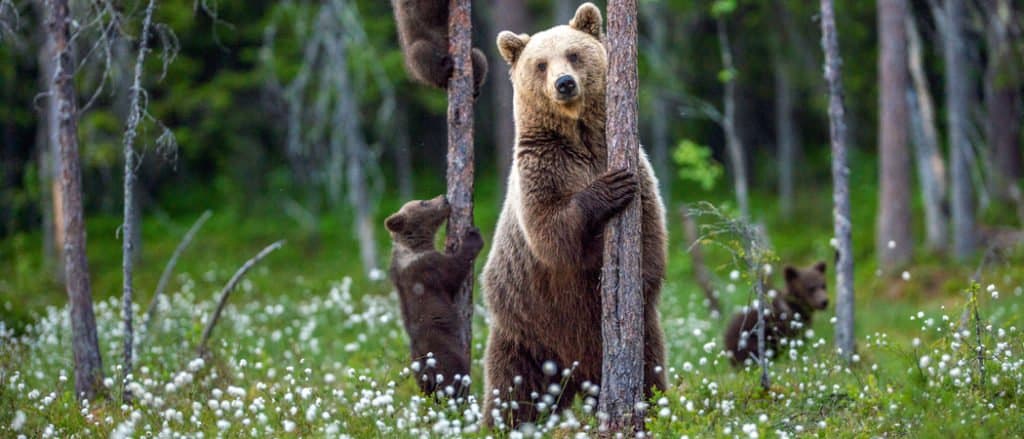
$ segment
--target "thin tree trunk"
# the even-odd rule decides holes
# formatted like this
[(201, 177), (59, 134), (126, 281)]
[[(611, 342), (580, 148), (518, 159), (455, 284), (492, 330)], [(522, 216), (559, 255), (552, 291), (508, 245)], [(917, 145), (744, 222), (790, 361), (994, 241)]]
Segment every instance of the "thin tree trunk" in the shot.
[(948, 216), (944, 207), (946, 192), (945, 184), (946, 178), (945, 163), (939, 150), (934, 105), (923, 64), (923, 47), (913, 17), (908, 16), (907, 21), (909, 68), (913, 82), (913, 86), (908, 94), (908, 107), (910, 111), (912, 124), (912, 142), (924, 204), (926, 227), (926, 241), (928, 248), (934, 251), (944, 251), (948, 243)]
[[(448, 130), (447, 173), (447, 198), (452, 210), (447, 223), (446, 250), (450, 255), (461, 246), (461, 241), (473, 227), (473, 194), (474, 172), (473, 123), (473, 81), (471, 51), (471, 0), (450, 0), (449, 15), (449, 52), (453, 60), (454, 68), (452, 76), (449, 80), (447, 122)], [(473, 300), (473, 276), (468, 276), (455, 298), (456, 312), (463, 327), (459, 333), (463, 336), (457, 342), (466, 354), (466, 358), (471, 358)]]
[[(515, 136), (515, 127), (513, 117), (513, 94), (512, 85), (507, 68), (491, 68), (492, 75), (491, 82), (493, 84), (495, 97), (493, 109), (494, 129), (494, 140), (501, 193), (504, 193), (511, 166)], [(496, 0), (492, 9), (493, 34), (510, 29), (525, 29), (529, 28), (526, 13), (528, 9), (524, 0)], [(492, 60), (491, 66), (502, 66), (507, 65), (499, 60)]]
[(50, 15), (47, 23), (54, 45), (56, 61), (56, 68), (50, 90), (58, 109), (58, 124), (53, 126), (56, 130), (61, 152), (61, 168), (60, 187), (63, 194), (61, 216), (66, 228), (63, 238), (66, 287), (70, 304), (70, 315), (75, 375), (75, 394), (81, 398), (92, 399), (97, 396), (103, 378), (102, 365), (98, 342), (86, 253), (86, 239), (82, 199), (82, 187), (77, 135), (77, 107), (73, 80), (74, 64), (71, 59), (70, 34), (69, 27), (71, 20), (68, 0), (49, 0), (47, 5)]
[(832, 157), (834, 217), (834, 238), (836, 242), (836, 311), (835, 342), (840, 355), (847, 359), (851, 358), (855, 349), (854, 318), (854, 264), (852, 250), (852, 242), (849, 189), (849, 169), (847, 163), (847, 140), (840, 54), (832, 0), (820, 0), (821, 11), (822, 45), (825, 55), (825, 63), (824, 70), (829, 92), (829, 104), (828, 108)]
[(697, 283), (701, 288), (704, 294), (711, 316), (716, 319), (721, 316), (721, 307), (717, 297), (712, 281), (711, 274), (707, 267), (705, 262), (697, 224), (693, 217), (689, 212), (688, 207), (684, 204), (680, 209), (683, 227), (684, 237), (690, 257), (694, 276)]
[[(59, 158), (59, 147), (54, 136), (57, 131), (57, 113), (56, 98), (52, 95), (47, 95), (43, 100), (43, 114), (39, 119), (36, 142), (39, 161), (43, 246), (42, 253), (45, 266), (52, 271), (55, 279), (63, 280), (62, 252), (59, 247), (62, 243), (56, 232), (56, 225), (62, 221), (55, 218), (55, 214), (61, 210), (56, 208), (55, 189), (59, 183), (57, 179)], [(38, 58), (40, 77), (41, 90), (49, 90), (54, 75), (56, 63), (53, 38), (45, 26), (40, 26), (41, 42)], [(40, 22), (47, 21), (47, 6), (44, 1), (36, 1), (35, 3)]]
[[(641, 269), (641, 203), (638, 197), (618, 215), (611, 220), (605, 232), (604, 257), (601, 280), (602, 323), (601, 328), (603, 351), (601, 391), (598, 411), (607, 415), (601, 426), (611, 431), (631, 430), (640, 431), (643, 427), (643, 413), (637, 406), (643, 399), (644, 314)], [(607, 144), (609, 169), (627, 168), (636, 172), (638, 168), (639, 140), (638, 120), (637, 15), (636, 0), (611, 0), (609, 4), (606, 44), (608, 54), (607, 101)]]
[(1014, 187), (1022, 176), (1022, 161), (1020, 143), (1022, 116), (1020, 64), (1012, 61), (1018, 55), (1013, 46), (1012, 33), (1018, 16), (1017, 12), (1009, 0), (987, 0), (986, 40), (989, 52), (985, 75), (985, 101), (987, 112), (986, 136), (993, 155), (994, 187), (996, 196), (1003, 200), (1011, 200)]
[(963, 260), (972, 254), (976, 246), (974, 208), (971, 175), (969, 164), (971, 152), (967, 133), (968, 127), (969, 92), (970, 82), (964, 50), (964, 22), (966, 10), (963, 0), (946, 0), (943, 15), (943, 51), (945, 60), (948, 127), (950, 140), (949, 157), (951, 176), (951, 204), (953, 231), (953, 252), (956, 259)]
[(876, 252), (879, 268), (885, 272), (894, 272), (909, 263), (913, 253), (911, 222), (910, 175), (910, 155), (908, 149), (908, 131), (909, 122), (906, 97), (908, 81), (905, 24), (907, 13), (906, 0), (880, 0), (877, 5), (879, 32), (879, 72), (880, 82), (879, 103), (879, 151), (880, 169), (879, 176), (880, 194), (876, 233)]
[(781, 42), (775, 45), (773, 57), (775, 96), (775, 115), (776, 143), (778, 148), (780, 209), (784, 218), (791, 218), (793, 210), (794, 198), (793, 189), (795, 156), (796, 150), (796, 132), (793, 103), (794, 93), (792, 84), (787, 52)]
[(133, 348), (134, 338), (133, 315), (133, 263), (136, 257), (134, 247), (136, 240), (136, 230), (140, 223), (137, 217), (135, 193), (136, 167), (136, 156), (134, 145), (138, 127), (142, 114), (142, 103), (140, 102), (142, 89), (141, 81), (147, 47), (147, 40), (150, 30), (153, 12), (155, 8), (155, 0), (149, 0), (143, 22), (130, 90), (130, 97), (127, 122), (124, 137), (123, 151), (124, 157), (124, 217), (122, 227), (123, 250), (122, 255), (123, 281), (123, 297), (122, 312), (124, 331), (122, 381), (122, 396), (124, 401), (129, 401), (132, 397), (128, 387), (128, 381), (133, 369)]
[(741, 140), (737, 132), (736, 122), (735, 71), (733, 64), (731, 48), (725, 26), (724, 19), (718, 18), (716, 23), (718, 40), (723, 68), (727, 73), (728, 77), (724, 85), (724, 112), (722, 124), (726, 137), (727, 149), (734, 181), (734, 188), (740, 213), (743, 219), (749, 219), (749, 201), (744, 148)]

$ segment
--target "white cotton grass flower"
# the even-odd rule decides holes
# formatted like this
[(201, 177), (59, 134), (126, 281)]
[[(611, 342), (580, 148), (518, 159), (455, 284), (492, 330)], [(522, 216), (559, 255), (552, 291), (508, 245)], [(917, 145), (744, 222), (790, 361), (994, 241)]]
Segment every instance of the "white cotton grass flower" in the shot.
[(11, 430), (15, 431), (19, 431), (23, 428), (26, 421), (27, 417), (23, 411), (17, 410), (15, 414), (10, 426)]
[(731, 280), (735, 281), (739, 279), (740, 275), (740, 272), (737, 270), (732, 270), (729, 275), (730, 280)]
[(903, 271), (901, 276), (904, 281), (910, 281), (911, 279), (911, 275), (909, 271)]
[(889, 240), (887, 246), (889, 249), (895, 249), (896, 247), (896, 242), (893, 240)]

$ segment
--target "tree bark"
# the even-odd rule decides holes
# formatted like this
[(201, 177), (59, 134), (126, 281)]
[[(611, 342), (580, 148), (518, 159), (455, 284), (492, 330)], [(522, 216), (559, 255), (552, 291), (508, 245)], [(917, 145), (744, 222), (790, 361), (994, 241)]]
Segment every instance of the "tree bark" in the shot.
[(849, 360), (853, 355), (855, 348), (854, 319), (854, 268), (850, 214), (849, 181), (849, 169), (847, 163), (847, 138), (841, 66), (842, 61), (840, 56), (833, 4), (832, 0), (820, 0), (821, 12), (822, 44), (825, 55), (824, 75), (828, 84), (829, 96), (828, 112), (830, 123), (830, 134), (832, 155), (834, 236), (836, 249), (836, 309), (835, 342), (840, 355)]
[(968, 132), (969, 89), (971, 85), (967, 65), (964, 42), (964, 22), (966, 11), (964, 0), (945, 0), (945, 8), (941, 15), (945, 24), (942, 28), (943, 32), (943, 50), (945, 62), (948, 128), (950, 141), (949, 154), (951, 185), (951, 206), (953, 230), (953, 252), (956, 259), (962, 261), (972, 254), (976, 245), (974, 199), (969, 163), (971, 153)]
[(876, 252), (879, 268), (885, 272), (891, 273), (908, 264), (913, 254), (911, 222), (910, 177), (910, 156), (907, 143), (909, 122), (906, 97), (908, 81), (907, 68), (907, 49), (905, 27), (907, 12), (906, 0), (880, 0), (877, 5), (879, 33), (879, 72), (880, 82), (879, 103), (879, 126), (880, 194), (876, 233)]
[(946, 209), (946, 189), (945, 185), (946, 177), (945, 162), (939, 149), (934, 103), (925, 73), (923, 59), (923, 47), (913, 17), (908, 15), (907, 24), (909, 68), (913, 82), (913, 86), (908, 94), (908, 107), (910, 111), (912, 124), (912, 142), (924, 204), (926, 227), (926, 243), (929, 249), (935, 251), (944, 251), (948, 243), (948, 215)]
[(987, 17), (986, 38), (988, 49), (988, 62), (985, 73), (985, 101), (987, 113), (986, 135), (993, 155), (994, 187), (996, 196), (1005, 201), (1011, 201), (1014, 187), (1022, 176), (1022, 161), (1020, 143), (1022, 112), (1020, 63), (1013, 63), (1014, 56), (1019, 56), (1013, 46), (1012, 32), (1015, 26), (1019, 26), (1017, 10), (1009, 0), (987, 0), (985, 4)]
[(70, 306), (70, 315), (75, 375), (75, 394), (81, 398), (92, 399), (97, 396), (103, 378), (102, 365), (98, 342), (86, 253), (86, 238), (82, 199), (82, 187), (77, 134), (77, 107), (73, 79), (75, 65), (71, 60), (69, 27), (71, 19), (68, 0), (48, 0), (49, 18), (47, 23), (54, 46), (56, 61), (55, 71), (50, 90), (58, 111), (58, 122), (54, 127), (60, 148), (61, 162), (60, 184), (62, 199), (61, 219), (66, 228), (63, 237), (65, 277)]
[[(641, 203), (638, 197), (618, 215), (611, 220), (605, 232), (604, 255), (601, 283), (602, 323), (601, 331), (603, 351), (601, 391), (598, 410), (607, 416), (601, 421), (603, 427), (611, 431), (631, 430), (640, 431), (643, 427), (643, 413), (637, 406), (643, 399), (644, 372), (643, 368), (644, 316), (641, 270)], [(638, 124), (637, 17), (636, 0), (610, 0), (608, 8), (608, 26), (605, 41), (608, 53), (607, 102), (607, 132), (608, 168), (638, 170), (639, 138)]]
[[(501, 193), (504, 193), (504, 188), (507, 182), (512, 161), (515, 136), (515, 128), (513, 116), (513, 90), (507, 67), (493, 67), (491, 82), (493, 86), (495, 99), (493, 108), (494, 130), (494, 140)], [(514, 30), (520, 32), (529, 27), (526, 15), (528, 9), (524, 0), (496, 0), (492, 9), (493, 34), (506, 30)], [(493, 58), (490, 64), (494, 66), (506, 66), (505, 62), (499, 58)]]
[[(454, 68), (448, 86), (448, 109), (447, 114), (448, 136), (447, 167), (447, 198), (452, 210), (447, 223), (446, 250), (450, 255), (461, 246), (461, 240), (473, 227), (473, 193), (474, 171), (473, 122), (473, 79), (471, 53), (471, 0), (449, 0), (449, 53), (452, 57)], [(469, 276), (455, 297), (456, 312), (460, 317), (459, 321), (463, 326), (460, 332), (462, 336), (457, 342), (466, 354), (466, 358), (471, 358), (473, 301), (473, 276)]]
[(716, 22), (717, 33), (723, 69), (728, 72), (724, 87), (724, 112), (722, 124), (726, 137), (727, 148), (734, 182), (734, 188), (741, 217), (745, 220), (749, 219), (749, 201), (744, 148), (740, 137), (737, 132), (736, 122), (735, 73), (732, 57), (732, 53), (723, 18), (718, 18)]

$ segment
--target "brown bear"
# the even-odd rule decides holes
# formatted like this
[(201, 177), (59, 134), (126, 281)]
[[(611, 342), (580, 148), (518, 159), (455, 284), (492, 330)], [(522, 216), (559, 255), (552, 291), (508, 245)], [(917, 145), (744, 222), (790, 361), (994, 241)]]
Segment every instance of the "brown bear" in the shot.
[(505, 200), (482, 278), (485, 299), (490, 311), (490, 330), (484, 362), (485, 374), (484, 414), (486, 423), (511, 426), (535, 420), (540, 412), (569, 405), (580, 390), (593, 393), (601, 382), (602, 353), (600, 280), (603, 257), (603, 231), (608, 220), (638, 196), (642, 211), (642, 267), (645, 320), (644, 386), (649, 397), (654, 389), (665, 388), (665, 352), (658, 308), (667, 255), (664, 209), (651, 166), (642, 151), (637, 172), (607, 169), (606, 135), (606, 90), (607, 54), (601, 36), (602, 18), (599, 9), (589, 2), (581, 5), (568, 25), (557, 26), (532, 36), (504, 31), (498, 35), (497, 44), (502, 57), (508, 62), (514, 91), (515, 147)]
[(458, 332), (461, 327), (454, 303), (454, 296), (472, 271), (473, 262), (484, 245), (478, 229), (471, 229), (462, 241), (462, 246), (453, 254), (443, 254), (434, 248), (435, 233), (448, 216), (451, 208), (443, 195), (430, 200), (408, 202), (397, 212), (385, 220), (393, 241), (393, 248), (390, 277), (398, 292), (404, 325), (410, 340), (410, 348), (416, 380), (423, 393), (436, 396), (439, 391), (454, 397), (464, 397), (469, 388), (470, 364), (468, 356), (453, 342), (459, 338)]
[[(424, 84), (446, 89), (453, 69), (453, 61), (449, 53), (448, 23), (449, 15), (449, 0), (392, 0), (398, 33), (408, 72), (413, 79)], [(474, 82), (474, 95), (478, 94), (481, 86), (487, 76), (488, 66), (487, 59), (480, 49), (474, 47), (471, 54)]]
[[(766, 310), (765, 321), (766, 353), (777, 354), (781, 340), (786, 339), (791, 342), (799, 338), (803, 328), (808, 327), (811, 323), (813, 310), (824, 310), (828, 304), (828, 296), (826, 288), (826, 262), (819, 262), (813, 266), (806, 269), (800, 269), (790, 266), (785, 267), (784, 272), (786, 291), (776, 296)], [(748, 359), (756, 359), (758, 354), (758, 339), (756, 329), (758, 317), (757, 310), (752, 308), (744, 312), (737, 313), (733, 318), (725, 333), (725, 346), (734, 366), (744, 365)]]

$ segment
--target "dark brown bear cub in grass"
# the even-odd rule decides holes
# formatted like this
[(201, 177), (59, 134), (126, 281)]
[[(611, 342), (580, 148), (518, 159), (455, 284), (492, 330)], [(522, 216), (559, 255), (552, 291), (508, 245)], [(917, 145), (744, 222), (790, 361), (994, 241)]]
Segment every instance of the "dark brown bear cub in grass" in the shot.
[[(400, 42), (408, 71), (413, 79), (424, 84), (446, 89), (453, 70), (453, 61), (449, 54), (448, 22), (449, 16), (449, 0), (392, 0)], [(488, 66), (485, 54), (475, 47), (472, 51), (472, 63), (474, 82), (474, 95), (478, 93), (488, 71)]]
[[(644, 396), (665, 388), (665, 352), (658, 307), (667, 254), (663, 204), (658, 194), (658, 184), (646, 155), (641, 151), (635, 172), (607, 168), (606, 97), (607, 52), (601, 36), (602, 18), (599, 9), (589, 2), (580, 6), (571, 22), (531, 35), (501, 32), (496, 40), (500, 53), (510, 66), (510, 78), (513, 84), (516, 140), (505, 200), (482, 278), (483, 292), (490, 311), (490, 329), (485, 358), (484, 416), (486, 424), (509, 426), (536, 421), (538, 416), (572, 404), (576, 394), (593, 395), (602, 378), (602, 351), (600, 282), (603, 259), (603, 231), (609, 219), (635, 199), (641, 205), (643, 298), (644, 302)], [(560, 372), (571, 370), (565, 378)]]
[(443, 254), (434, 248), (435, 233), (448, 216), (451, 208), (443, 195), (430, 200), (408, 202), (396, 213), (387, 218), (386, 226), (394, 240), (390, 276), (399, 294), (403, 322), (410, 340), (410, 348), (417, 383), (425, 394), (443, 392), (451, 396), (465, 396), (468, 387), (463, 385), (463, 378), (470, 375), (469, 358), (460, 350), (455, 342), (459, 337), (460, 324), (454, 303), (454, 295), (472, 271), (473, 261), (484, 245), (479, 231), (473, 228), (462, 241), (462, 246), (453, 254)]
[[(802, 269), (787, 266), (784, 270), (786, 290), (776, 296), (766, 310), (765, 321), (766, 352), (778, 354), (781, 339), (787, 339), (791, 342), (799, 338), (804, 328), (810, 327), (812, 313), (816, 310), (824, 310), (828, 304), (828, 295), (826, 289), (826, 262), (819, 262), (810, 268)], [(725, 334), (725, 347), (731, 355), (732, 364), (736, 366), (743, 365), (748, 359), (755, 360), (758, 354), (757, 321), (757, 310), (753, 308), (734, 316)]]

